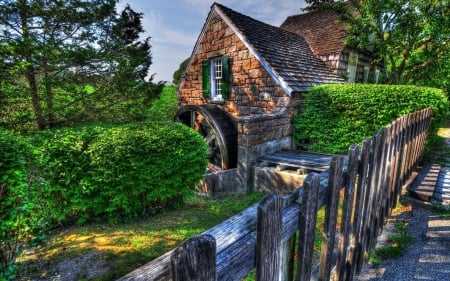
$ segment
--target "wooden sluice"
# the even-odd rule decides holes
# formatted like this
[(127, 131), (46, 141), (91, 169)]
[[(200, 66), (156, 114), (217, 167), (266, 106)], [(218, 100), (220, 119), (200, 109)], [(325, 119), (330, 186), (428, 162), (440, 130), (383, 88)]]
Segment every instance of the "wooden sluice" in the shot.
[(272, 154), (266, 155), (259, 157), (259, 161), (268, 165), (269, 166), (276, 166), (277, 170), (281, 170), (288, 169), (296, 170), (300, 173), (305, 173), (310, 171), (321, 172), (325, 171), (329, 169), (333, 154), (325, 154), (308, 152), (304, 151), (294, 150), (282, 150)]

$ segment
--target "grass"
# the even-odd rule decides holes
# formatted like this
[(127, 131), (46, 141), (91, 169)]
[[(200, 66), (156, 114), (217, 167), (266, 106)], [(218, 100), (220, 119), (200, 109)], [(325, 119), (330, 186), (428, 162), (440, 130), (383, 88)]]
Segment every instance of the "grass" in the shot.
[(442, 218), (446, 219), (450, 219), (450, 211), (449, 206), (447, 206), (433, 205), (433, 211), (434, 211)]
[(383, 260), (393, 258), (398, 258), (402, 256), (404, 249), (408, 246), (413, 242), (414, 238), (406, 232), (407, 227), (406, 223), (402, 221), (395, 224), (395, 232), (389, 236), (389, 241), (391, 245), (374, 249), (370, 255), (370, 261), (372, 265), (376, 266), (380, 265)]
[(234, 195), (226, 196), (218, 200), (213, 200), (207, 197), (196, 195), (189, 198), (183, 206), (177, 209), (160, 213), (146, 220), (132, 223), (112, 225), (108, 224), (93, 224), (56, 231), (48, 240), (44, 246), (26, 250), (19, 260), (19, 278), (25, 280), (54, 277), (54, 270), (55, 266), (61, 266), (71, 260), (76, 264), (81, 264), (80, 256), (91, 256), (87, 264), (97, 263), (100, 269), (105, 269), (106, 273), (99, 276), (89, 277), (88, 266), (80, 269), (79, 276), (85, 280), (115, 280), (120, 277), (176, 247), (179, 243), (208, 229), (261, 200), (264, 194), (260, 193), (254, 193), (246, 195)]
[[(76, 272), (81, 280), (97, 280), (101, 281), (114, 280), (173, 249), (183, 241), (203, 232), (261, 200), (265, 194), (261, 193), (252, 193), (245, 195), (231, 195), (215, 200), (205, 196), (195, 195), (187, 199), (185, 204), (177, 209), (160, 213), (148, 219), (132, 223), (122, 224), (91, 224), (83, 226), (73, 226), (67, 229), (60, 229), (51, 234), (45, 245), (25, 250), (19, 261), (19, 266), (18, 276), (20, 280), (34, 280), (44, 278), (56, 279), (55, 268), (69, 267), (74, 264), (80, 269)], [(322, 241), (322, 235), (325, 213), (325, 208), (321, 208), (318, 213), (316, 229), (317, 233), (314, 245), (315, 253), (315, 258), (319, 258)], [(88, 272), (94, 263), (102, 274), (95, 276)], [(245, 280), (255, 280), (255, 274), (253, 270)], [(83, 261), (82, 257), (89, 257)]]

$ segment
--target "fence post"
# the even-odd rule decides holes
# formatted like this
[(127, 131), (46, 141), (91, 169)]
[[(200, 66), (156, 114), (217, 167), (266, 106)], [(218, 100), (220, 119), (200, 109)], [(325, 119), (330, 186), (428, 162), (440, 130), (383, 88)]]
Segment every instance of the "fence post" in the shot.
[(261, 281), (274, 281), (279, 280), (280, 276), (281, 247), (282, 231), (282, 199), (278, 196), (272, 194), (265, 197), (258, 206), (257, 225), (256, 265), (256, 280)]
[(336, 227), (338, 212), (339, 194), (340, 190), (343, 185), (343, 156), (334, 156), (330, 164), (330, 171), (326, 199), (326, 210), (324, 231), (325, 233), (321, 251), (319, 276), (317, 280), (330, 280), (332, 265), (332, 261), (336, 232)]
[(298, 261), (296, 279), (298, 281), (309, 281), (311, 276), (312, 261), (315, 235), (315, 228), (317, 216), (318, 200), (320, 184), (320, 176), (316, 173), (309, 173), (304, 182), (299, 224), (299, 232), (298, 257)]
[(352, 263), (352, 255), (354, 253), (350, 251), (349, 246), (352, 239), (355, 240), (355, 234), (352, 228), (352, 216), (355, 205), (355, 190), (358, 172), (358, 169), (360, 150), (357, 145), (352, 145), (349, 150), (348, 157), (348, 166), (345, 184), (345, 189), (343, 209), (341, 223), (340, 240), (339, 238), (337, 265), (336, 280), (347, 280), (350, 269), (353, 265)]
[[(362, 146), (361, 153), (361, 163), (358, 172), (358, 180), (356, 200), (356, 205), (354, 226), (355, 230), (356, 239), (354, 247), (355, 249), (355, 253), (353, 262), (356, 266), (356, 271), (358, 274), (361, 270), (365, 251), (365, 243), (366, 231), (365, 233), (368, 212), (367, 209), (367, 201), (369, 200), (370, 190), (370, 184), (368, 183), (369, 179), (368, 175), (370, 158), (370, 151), (372, 144), (372, 139), (365, 139)], [(352, 276), (354, 275), (352, 270)]]
[(205, 234), (196, 236), (183, 242), (175, 251), (171, 258), (173, 281), (192, 281), (197, 280), (212, 281), (216, 281), (216, 243), (214, 237), (208, 234)]

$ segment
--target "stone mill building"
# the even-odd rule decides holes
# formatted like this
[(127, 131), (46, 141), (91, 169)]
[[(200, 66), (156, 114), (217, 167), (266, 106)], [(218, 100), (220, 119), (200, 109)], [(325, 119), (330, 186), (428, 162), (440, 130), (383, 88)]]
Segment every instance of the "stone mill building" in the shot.
[(181, 78), (178, 90), (179, 108), (176, 119), (193, 128), (203, 135), (210, 147), (209, 172), (205, 177), (204, 191), (216, 194), (223, 192), (243, 192), (254, 189), (254, 168), (258, 163), (260, 157), (277, 151), (293, 149), (292, 130), (292, 118), (296, 111), (301, 95), (312, 86), (329, 83), (342, 83), (350, 76), (353, 82), (357, 79), (364, 79), (369, 66), (365, 53), (345, 48), (343, 36), (345, 28), (331, 19), (327, 23), (335, 28), (325, 28), (324, 23), (316, 28), (338, 34), (332, 37), (321, 34), (323, 40), (338, 38), (332, 42), (333, 51), (327, 52), (323, 44), (318, 47), (312, 31), (303, 31), (306, 14), (290, 17), (279, 27), (272, 26), (237, 12), (218, 3), (214, 3), (208, 15), (194, 47), (188, 64)]

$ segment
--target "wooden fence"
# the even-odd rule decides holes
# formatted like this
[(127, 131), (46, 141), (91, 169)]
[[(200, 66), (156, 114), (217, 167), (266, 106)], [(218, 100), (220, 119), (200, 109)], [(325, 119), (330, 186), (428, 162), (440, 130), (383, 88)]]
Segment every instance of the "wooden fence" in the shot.
[[(432, 109), (425, 109), (402, 117), (369, 139), (364, 140), (361, 147), (354, 145), (350, 147), (348, 156), (335, 156), (332, 160), (329, 171), (321, 174), (311, 173), (306, 177), (303, 187), (287, 196), (268, 195), (259, 203), (199, 235), (183, 242), (179, 247), (130, 273), (118, 280), (240, 280), (256, 267), (256, 280), (310, 280), (312, 276), (318, 280), (330, 280), (330, 276), (338, 280), (351, 280), (361, 269), (375, 243), (390, 212), (397, 203), (403, 186), (416, 168), (422, 154), (431, 121)], [(317, 211), (321, 206), (326, 206), (323, 240), (319, 261), (313, 265), (313, 252)], [(342, 187), (344, 191), (342, 212), (338, 228), (338, 205)], [(344, 167), (343, 157), (348, 157), (348, 166)]]

